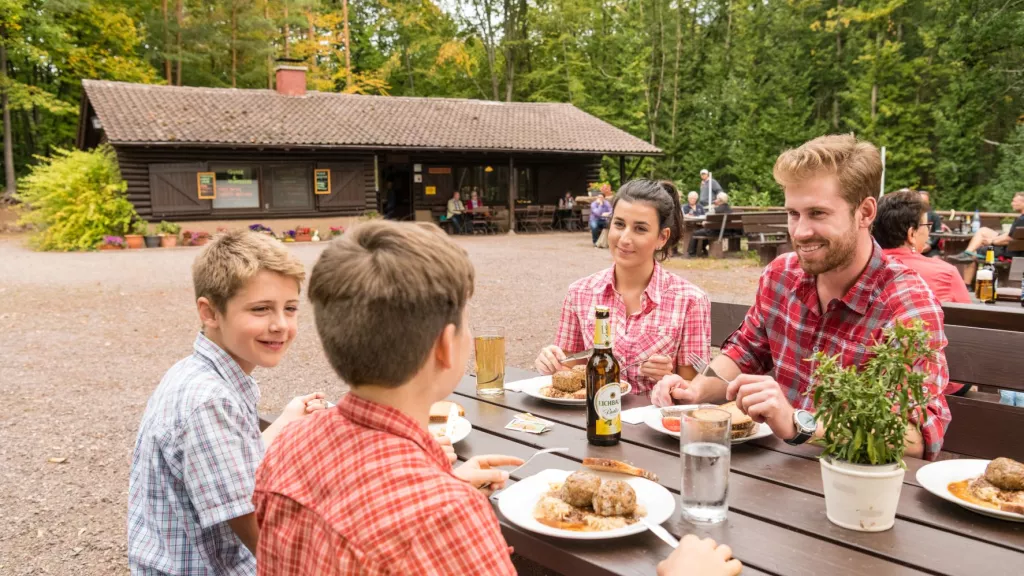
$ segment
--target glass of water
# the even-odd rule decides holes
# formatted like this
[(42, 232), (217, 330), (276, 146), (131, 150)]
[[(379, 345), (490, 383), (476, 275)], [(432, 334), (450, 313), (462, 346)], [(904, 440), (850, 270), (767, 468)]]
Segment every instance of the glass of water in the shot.
[(684, 518), (691, 522), (713, 524), (725, 521), (728, 507), (727, 503), (731, 448), (731, 417), (728, 412), (713, 405), (702, 405), (680, 414), (680, 443), (682, 467), (681, 492), (681, 508)]

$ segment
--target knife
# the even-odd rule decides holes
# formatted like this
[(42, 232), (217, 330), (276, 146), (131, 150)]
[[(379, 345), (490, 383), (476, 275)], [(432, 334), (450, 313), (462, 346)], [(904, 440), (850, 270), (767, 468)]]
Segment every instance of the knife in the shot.
[(593, 354), (593, 347), (574, 354), (567, 356), (564, 360), (560, 361), (563, 363), (588, 358)]
[(459, 417), (459, 407), (453, 403), (450, 408), (444, 432), (444, 435), (451, 439), (452, 439), (454, 435), (456, 419)]
[(641, 520), (650, 531), (657, 536), (674, 549), (678, 547), (679, 543), (669, 532), (659, 525), (656, 524), (642, 516)]

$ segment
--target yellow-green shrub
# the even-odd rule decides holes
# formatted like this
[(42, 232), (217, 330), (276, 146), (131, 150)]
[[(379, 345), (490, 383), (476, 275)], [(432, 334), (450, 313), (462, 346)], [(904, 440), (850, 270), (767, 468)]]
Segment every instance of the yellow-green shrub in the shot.
[(125, 235), (136, 212), (125, 196), (126, 184), (120, 177), (115, 154), (109, 146), (104, 145), (92, 151), (56, 149), (50, 158), (39, 157), (40, 162), (19, 183), (18, 199), (23, 203), (21, 223), (35, 226), (31, 241), (39, 250), (92, 250), (102, 242), (104, 235)]

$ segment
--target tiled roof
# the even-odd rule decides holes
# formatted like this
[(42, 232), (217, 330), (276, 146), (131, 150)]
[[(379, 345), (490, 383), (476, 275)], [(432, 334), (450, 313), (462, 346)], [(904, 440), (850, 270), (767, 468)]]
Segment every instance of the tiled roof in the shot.
[(316, 146), (386, 148), (423, 148), (457, 150), (506, 150), (648, 155), (661, 154), (658, 148), (566, 103), (507, 103), (462, 99), (373, 96), (312, 92), (299, 96), (286, 96), (270, 90), (179, 87), (90, 80), (83, 80), (84, 90), (101, 123), (108, 140), (115, 144), (209, 144), (251, 146)]

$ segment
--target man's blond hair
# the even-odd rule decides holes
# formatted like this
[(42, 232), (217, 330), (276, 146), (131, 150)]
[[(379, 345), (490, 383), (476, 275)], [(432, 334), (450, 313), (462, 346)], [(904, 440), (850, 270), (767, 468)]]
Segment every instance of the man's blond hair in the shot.
[(309, 297), (313, 304), (316, 326), (327, 358), (340, 377), (351, 386), (371, 384), (396, 387), (410, 380), (424, 365), (437, 339), (449, 323), (461, 331), (463, 311), (473, 292), (475, 272), (467, 253), (433, 224), (401, 223), (378, 220), (361, 224), (329, 244), (315, 264), (310, 278)]
[(785, 189), (789, 185), (815, 177), (832, 174), (838, 178), (842, 197), (855, 209), (867, 198), (877, 196), (881, 185), (882, 166), (879, 150), (870, 142), (859, 140), (852, 135), (829, 135), (813, 139), (796, 148), (785, 151), (778, 157), (773, 170), (774, 179)]
[(278, 241), (266, 235), (244, 230), (236, 230), (216, 235), (193, 262), (192, 273), (196, 300), (206, 297), (216, 309), (223, 313), (229, 300), (251, 279), (263, 270), (275, 273), (295, 280), (300, 289), (305, 276), (304, 265)]

